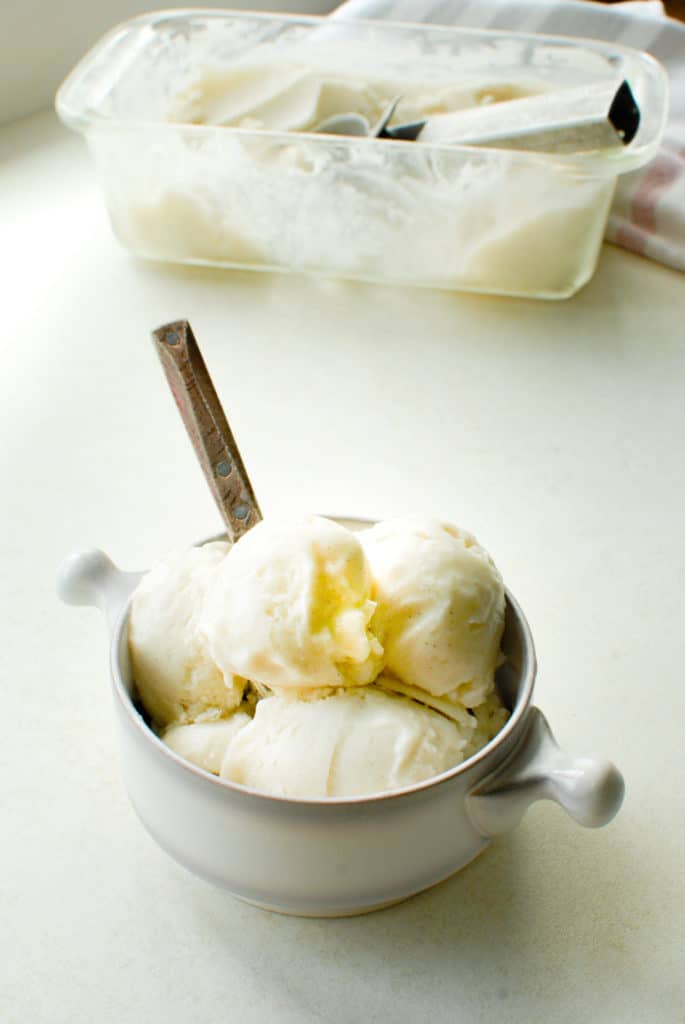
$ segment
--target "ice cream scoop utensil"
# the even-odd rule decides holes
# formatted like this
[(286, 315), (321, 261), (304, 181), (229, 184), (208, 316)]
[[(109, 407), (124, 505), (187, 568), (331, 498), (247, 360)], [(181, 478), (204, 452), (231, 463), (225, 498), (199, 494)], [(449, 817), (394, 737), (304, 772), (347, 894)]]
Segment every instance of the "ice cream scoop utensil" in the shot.
[(392, 117), (402, 96), (396, 96), (387, 106), (376, 125), (372, 128), (366, 117), (360, 114), (352, 112), (334, 115), (319, 123), (313, 130), (317, 133), (358, 137), (386, 138), (390, 137), (388, 123)]
[(563, 154), (624, 147), (636, 136), (640, 121), (640, 112), (628, 83), (612, 81), (515, 99), (445, 114), (436, 114), (424, 119), (389, 127), (389, 122), (401, 97), (396, 97), (373, 129), (363, 115), (352, 112), (331, 116), (315, 127), (317, 133), (411, 141), (435, 145), (471, 145)]
[(174, 398), (211, 491), (226, 524), (229, 538), (236, 541), (262, 518), (260, 509), (238, 448), (211, 380), (193, 332), (187, 320), (180, 320), (165, 325), (152, 332), (152, 337)]
[(373, 128), (371, 132), (372, 136), (376, 138), (385, 138), (389, 137), (389, 132), (388, 125), (402, 97), (398, 95), (389, 103), (379, 120)]
[(351, 112), (329, 116), (314, 127), (315, 133), (355, 137), (368, 137), (371, 132), (370, 125), (366, 117), (358, 113)]
[(463, 144), (554, 153), (569, 153), (621, 147), (630, 143), (637, 133), (640, 121), (640, 111), (627, 81), (611, 80), (575, 88), (516, 99), (447, 114), (437, 114), (426, 119), (388, 128), (386, 137), (436, 145)]

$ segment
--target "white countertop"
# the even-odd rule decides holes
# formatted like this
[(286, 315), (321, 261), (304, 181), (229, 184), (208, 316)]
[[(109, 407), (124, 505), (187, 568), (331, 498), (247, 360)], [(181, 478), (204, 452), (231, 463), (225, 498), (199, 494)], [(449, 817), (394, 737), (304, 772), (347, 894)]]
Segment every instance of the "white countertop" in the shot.
[[(0, 130), (0, 216), (3, 258), (3, 620), (2, 838), (0, 1018), (4, 1024), (175, 1022), (510, 1022), (682, 1024), (685, 1002), (683, 969), (685, 804), (681, 747), (685, 706), (681, 669), (685, 496), (683, 469), (684, 277), (607, 246), (594, 280), (572, 301), (548, 304), (136, 263), (112, 238), (85, 148), (45, 113)], [(266, 512), (310, 510), (380, 516), (411, 512), (440, 515), (473, 530), (493, 555), (531, 622), (541, 662), (536, 696), (563, 747), (607, 755), (626, 773), (627, 801), (613, 824), (596, 832), (582, 830), (550, 803), (534, 806), (518, 829), (452, 880), (395, 908), (348, 921), (297, 920), (253, 909), (195, 879), (167, 858), (140, 827), (120, 781), (108, 689), (105, 629), (96, 611), (63, 607), (54, 596), (55, 569), (65, 553), (96, 543), (127, 568), (143, 567), (165, 550), (215, 531), (221, 526), (148, 339), (151, 328), (180, 316), (191, 320)]]

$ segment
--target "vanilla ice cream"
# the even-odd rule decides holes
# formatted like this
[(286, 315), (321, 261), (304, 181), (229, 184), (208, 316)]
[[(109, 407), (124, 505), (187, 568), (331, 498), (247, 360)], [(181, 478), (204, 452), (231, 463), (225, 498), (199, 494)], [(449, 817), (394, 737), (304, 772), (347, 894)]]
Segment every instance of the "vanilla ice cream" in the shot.
[(377, 605), (371, 625), (383, 644), (385, 667), (402, 683), (469, 708), (476, 708), (492, 692), (504, 622), (505, 599), (503, 581), (493, 561), (472, 535), (453, 526), (434, 521), (419, 522), (390, 519), (358, 534), (371, 568), (375, 583), (374, 595)]
[(164, 731), (161, 738), (173, 751), (186, 760), (205, 770), (214, 774), (220, 773), (224, 757), (230, 742), (239, 731), (251, 722), (250, 715), (242, 711), (236, 711), (228, 717), (212, 721), (173, 724)]
[(175, 97), (170, 110), (170, 119), (188, 123), (221, 125), (272, 131), (307, 131), (334, 114), (356, 111), (370, 118), (378, 117), (387, 101), (388, 91), (398, 87), (362, 81), (341, 71), (310, 68), (280, 62), (275, 64), (246, 64), (223, 70), (205, 69)]
[(290, 521), (261, 521), (232, 546), (218, 541), (168, 557), (143, 578), (132, 599), (129, 638), (133, 672), (140, 697), (163, 741), (176, 753), (201, 769), (264, 792), (297, 798), (353, 796), (402, 788), (452, 768), (481, 748), (499, 731), (509, 715), (496, 692), (494, 680), (504, 619), (504, 587), (492, 560), (469, 533), (439, 522), (388, 521), (356, 533), (326, 518), (309, 517)]
[(198, 626), (207, 585), (231, 547), (227, 543), (215, 542), (173, 554), (156, 565), (143, 577), (132, 598), (129, 626), (129, 645), (133, 674), (141, 700), (154, 722), (161, 727), (173, 722), (190, 722), (200, 719), (215, 719), (224, 716), (240, 704), (246, 681), (221, 670), (209, 654), (206, 641)]
[(203, 605), (200, 625), (211, 656), (227, 678), (238, 675), (270, 689), (295, 691), (367, 684), (378, 675), (382, 662), (382, 647), (369, 624), (376, 607), (371, 597), (372, 580), (364, 553), (356, 535), (330, 520), (315, 517), (289, 522), (262, 521), (241, 538), (219, 564)]
[(454, 723), (411, 700), (386, 693), (376, 686), (367, 686), (312, 700), (299, 700), (281, 696), (269, 697), (258, 702), (253, 721), (236, 734), (229, 744), (221, 768), (222, 777), (264, 792), (294, 798), (315, 798), (359, 796), (408, 786), (443, 772), (462, 761), (466, 740)]
[(313, 131), (322, 122), (335, 115), (353, 112), (362, 115), (371, 123), (376, 122), (395, 98), (400, 97), (391, 123), (405, 123), (432, 115), (492, 106), (501, 102), (535, 95), (548, 88), (543, 79), (520, 75), (517, 81), (475, 74), (461, 80), (413, 81), (401, 76), (351, 74), (341, 66), (292, 64), (281, 60), (271, 63), (245, 61), (224, 69), (204, 68), (174, 97), (169, 110), (169, 119), (185, 123), (217, 125), (269, 131)]

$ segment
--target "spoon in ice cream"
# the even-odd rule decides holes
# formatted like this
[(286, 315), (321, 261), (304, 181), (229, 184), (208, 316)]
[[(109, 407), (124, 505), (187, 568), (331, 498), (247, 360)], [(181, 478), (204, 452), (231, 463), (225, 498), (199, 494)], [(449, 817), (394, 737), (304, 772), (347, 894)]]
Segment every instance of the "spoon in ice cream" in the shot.
[(636, 135), (640, 122), (640, 112), (627, 80), (618, 84), (612, 79), (559, 91), (530, 96), (443, 114), (435, 114), (423, 119), (390, 127), (388, 123), (401, 97), (393, 101), (376, 128), (372, 131), (366, 118), (354, 113), (336, 115), (319, 124), (314, 131), (353, 136), (365, 136), (438, 145), (474, 145), (562, 154), (616, 148), (629, 144)]
[(396, 96), (387, 106), (376, 125), (372, 127), (366, 117), (358, 113), (350, 112), (333, 115), (323, 120), (313, 129), (315, 133), (356, 137), (385, 138), (389, 137), (388, 132), (388, 124), (393, 115), (402, 96)]
[(152, 337), (173, 395), (207, 481), (227, 527), (228, 536), (231, 541), (236, 541), (262, 518), (260, 509), (238, 448), (213, 385), (189, 322), (181, 320), (164, 325), (152, 332)]
[(636, 135), (640, 122), (640, 112), (628, 83), (624, 80), (618, 85), (614, 79), (553, 92), (534, 95), (452, 113), (435, 115), (418, 121), (389, 128), (386, 136), (397, 140), (418, 141), (431, 144), (472, 144), (561, 154), (622, 147), (630, 143)]

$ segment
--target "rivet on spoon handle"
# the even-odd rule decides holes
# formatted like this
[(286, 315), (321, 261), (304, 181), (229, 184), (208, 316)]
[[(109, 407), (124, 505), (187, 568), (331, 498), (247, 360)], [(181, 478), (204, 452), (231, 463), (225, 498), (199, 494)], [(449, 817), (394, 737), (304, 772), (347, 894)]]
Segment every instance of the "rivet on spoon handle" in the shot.
[(212, 493), (228, 529), (229, 538), (235, 541), (261, 520), (262, 515), (239, 451), (189, 323), (185, 319), (164, 325), (152, 332), (152, 337), (173, 395)]

